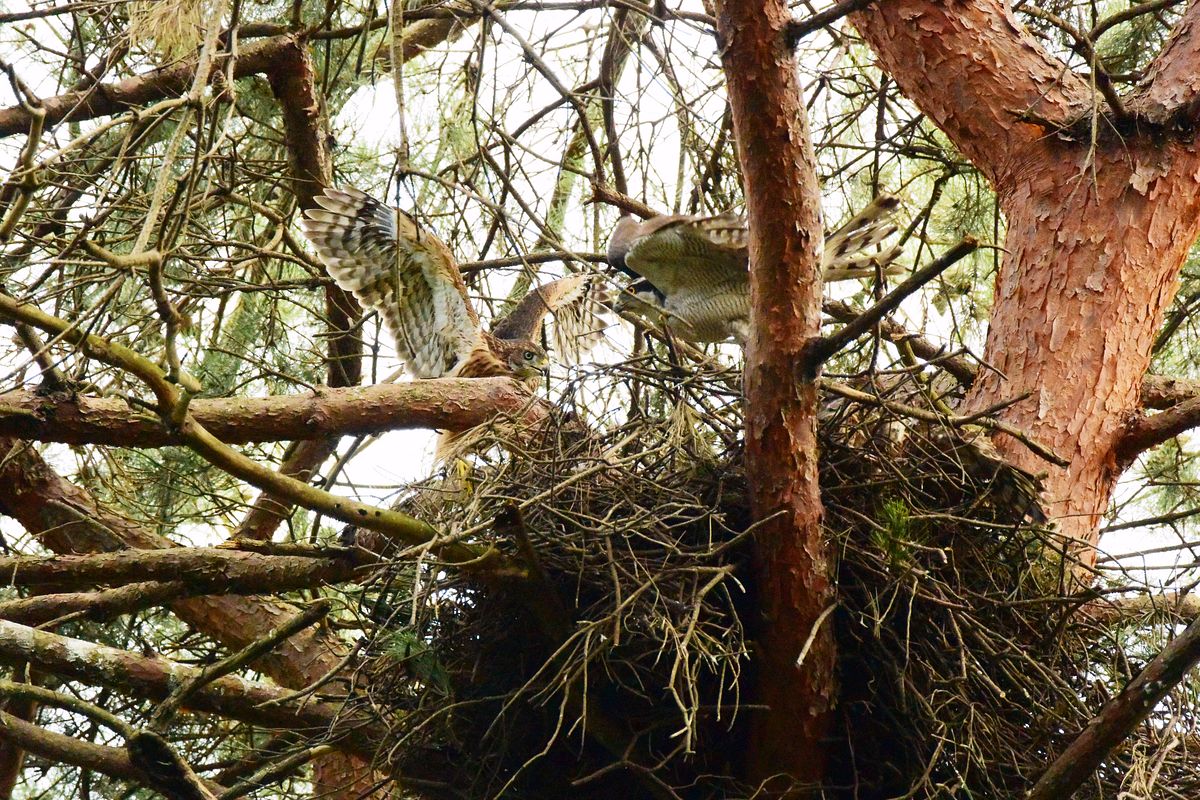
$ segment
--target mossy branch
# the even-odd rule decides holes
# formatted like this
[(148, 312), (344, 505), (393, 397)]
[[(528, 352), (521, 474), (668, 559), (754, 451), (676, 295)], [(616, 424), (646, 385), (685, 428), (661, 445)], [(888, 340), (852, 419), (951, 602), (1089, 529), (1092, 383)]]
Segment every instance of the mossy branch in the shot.
[(145, 383), (154, 395), (159, 416), (176, 431), (182, 443), (213, 465), (248, 483), (289, 501), (338, 520), (374, 530), (412, 546), (432, 548), (441, 558), (474, 574), (496, 577), (506, 573), (524, 576), (525, 569), (509, 564), (492, 548), (481, 549), (458, 541), (439, 543), (437, 531), (430, 525), (400, 512), (379, 508), (334, 495), (265, 467), (217, 439), (186, 410), (191, 393), (170, 381), (158, 365), (127, 347), (81, 331), (74, 325), (4, 293), (0, 293), (0, 318), (22, 322), (56, 336), (80, 348), (85, 355), (129, 372)]

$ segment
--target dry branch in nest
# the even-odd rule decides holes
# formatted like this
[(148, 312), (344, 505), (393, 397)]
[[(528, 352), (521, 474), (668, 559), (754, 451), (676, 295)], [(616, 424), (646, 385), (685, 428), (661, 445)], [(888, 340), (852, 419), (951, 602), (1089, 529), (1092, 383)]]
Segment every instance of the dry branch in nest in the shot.
[[(428, 555), (398, 554), (361, 594), (358, 607), (370, 636), (363, 668), (371, 703), (391, 728), (386, 754), (406, 776), (434, 774), (461, 797), (729, 797), (753, 790), (736, 784), (744, 727), (756, 708), (744, 691), (757, 625), (747, 546), (753, 534), (742, 481), (738, 376), (701, 370), (686, 374), (640, 361), (591, 374), (566, 392), (557, 422), (487, 449), (468, 470), (455, 463), (442, 475), (410, 488), (398, 505), (450, 537), (493, 545), (527, 566), (530, 578), (519, 585), (481, 585), (437, 568)], [(822, 481), (827, 530), (839, 555), (837, 612), (844, 743), (839, 782), (870, 796), (1019, 796), (1097, 708), (1097, 682), (1121, 683), (1123, 650), (1084, 617), (1071, 616), (1083, 599), (1062, 596), (1065, 547), (1039, 520), (1037, 478), (996, 461), (971, 428), (913, 419), (896, 410), (922, 406), (935, 416), (954, 402), (953, 388), (939, 394), (917, 373), (852, 378), (871, 403), (827, 394), (821, 411)], [(1139, 759), (1157, 758), (1156, 780), (1183, 788), (1194, 782), (1181, 750), (1164, 746), (1161, 728), (1113, 759), (1092, 788), (1114, 791)], [(595, 419), (596, 393), (623, 412)]]

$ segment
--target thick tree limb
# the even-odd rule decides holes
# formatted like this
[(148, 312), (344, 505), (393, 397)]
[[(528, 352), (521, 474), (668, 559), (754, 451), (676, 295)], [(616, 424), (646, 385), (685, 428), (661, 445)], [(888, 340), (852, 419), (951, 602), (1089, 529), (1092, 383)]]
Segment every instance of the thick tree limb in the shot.
[[(192, 85), (197, 64), (193, 58), (146, 74), (129, 78), (116, 83), (96, 85), (86, 90), (69, 92), (42, 100), (47, 128), (66, 121), (79, 121), (122, 112), (134, 107), (165, 98), (186, 93)], [(254, 43), (240, 49), (232, 70), (232, 77), (239, 78), (264, 72), (288, 49), (296, 46), (296, 40), (290, 36), (280, 36)], [(29, 131), (31, 121), (29, 113), (19, 105), (0, 110), (0, 138)], [(209, 77), (226, 69), (228, 56), (224, 55), (210, 62)]]
[(1200, 620), (1196, 620), (1166, 646), (1117, 697), (1111, 700), (1049, 767), (1027, 796), (1027, 800), (1056, 800), (1071, 797), (1100, 764), (1186, 675), (1200, 659)]
[[(210, 594), (209, 590), (181, 581), (136, 583), (102, 591), (50, 593), (0, 602), (0, 618), (32, 626), (38, 626), (64, 617), (104, 621), (120, 615), (160, 605), (167, 605), (178, 599), (203, 594)], [(270, 593), (265, 590), (254, 594)]]
[(133, 765), (125, 749), (100, 745), (55, 733), (0, 710), (0, 740), (52, 762), (63, 763), (94, 771), (119, 779), (149, 785), (149, 777)]
[(139, 731), (126, 740), (126, 749), (130, 756), (131, 762), (149, 776), (151, 786), (173, 800), (218, 800), (216, 796), (194, 772), (189, 764), (165, 739), (150, 731)]
[(979, 0), (969, 3), (942, 3), (925, 0), (888, 0), (856, 13), (851, 18), (903, 92), (949, 136), (956, 146), (1000, 189), (1011, 185), (1032, 154), (1058, 145), (1041, 127), (1020, 120), (1032, 114), (1051, 126), (1065, 127), (1093, 108), (1098, 98), (1086, 82), (1049, 53), (1024, 30), (1004, 0)]
[[(308, 49), (299, 45), (283, 53), (283, 60), (268, 73), (268, 81), (280, 107), (294, 192), (300, 210), (315, 208), (314, 197), (331, 185), (333, 166), (318, 79)], [(326, 381), (332, 387), (356, 386), (362, 379), (362, 342), (357, 331), (361, 311), (352, 296), (333, 283), (325, 285), (325, 322), (329, 328), (326, 349)], [(281, 474), (305, 483), (336, 450), (338, 436), (299, 442), (289, 449), (279, 468)], [(237, 537), (269, 539), (280, 522), (289, 516), (295, 505), (264, 491), (254, 502), (236, 532)], [(436, 26), (442, 21), (427, 21)]]
[[(10, 800), (16, 785), (21, 775), (27, 752), (17, 742), (5, 738), (3, 729), (4, 719), (0, 716), (0, 799)], [(35, 699), (27, 697), (11, 697), (0, 707), (0, 711), (23, 722), (30, 723), (35, 720), (39, 706)]]
[[(119, 549), (125, 547), (163, 548), (171, 543), (98, 505), (89, 494), (56, 474), (29, 445), (10, 440), (0, 440), (0, 510), (13, 516), (44, 544), (60, 552)], [(228, 596), (173, 599), (171, 609), (187, 623), (233, 648), (245, 647), (295, 615), (295, 608), (286, 603)], [(324, 679), (341, 667), (347, 645), (326, 628), (310, 628), (292, 637), (285, 648), (279, 648), (260, 658), (254, 665), (283, 685), (297, 690)], [(352, 785), (358, 776), (369, 777), (372, 770), (352, 759), (325, 757), (314, 768), (315, 779), (333, 781), (328, 785)]]
[(1137, 417), (1128, 424), (1115, 449), (1118, 466), (1127, 466), (1142, 453), (1184, 432), (1200, 425), (1200, 397), (1192, 397), (1153, 415)]
[[(197, 64), (196, 59), (188, 59), (164, 68), (113, 83), (95, 85), (86, 90), (69, 92), (43, 100), (46, 128), (65, 121), (79, 121), (122, 112), (134, 107), (187, 92), (192, 85)], [(258, 41), (240, 48), (229, 75), (235, 79), (272, 72), (276, 64), (288, 64), (288, 50), (303, 46), (303, 39), (287, 33)], [(404, 29), (401, 51), (406, 60), (444, 41), (463, 27), (463, 20), (440, 18), (416, 20)], [(19, 105), (0, 110), (0, 138), (29, 131), (31, 120), (29, 113)], [(209, 63), (209, 79), (216, 74), (225, 72), (228, 66), (228, 55), (223, 53)]]
[(1200, 123), (1200, 72), (1196, 69), (1200, 61), (1200, 3), (1190, 3), (1173, 31), (1171, 38), (1147, 68), (1139, 89), (1127, 105), (1152, 123), (1187, 128)]
[[(228, 444), (317, 439), (416, 428), (470, 428), (501, 416), (523, 414), (530, 423), (544, 416), (544, 406), (535, 403), (526, 389), (505, 377), (479, 379), (445, 379), (349, 388), (323, 389), (313, 395), (242, 398), (194, 399), (188, 410), (216, 438)], [(133, 408), (125, 400), (23, 391), (0, 394), (0, 436), (11, 436), (26, 440), (133, 447), (160, 447), (184, 444), (180, 435), (155, 415)]]
[(166, 729), (181, 706), (205, 687), (246, 666), (254, 660), (306, 628), (327, 616), (332, 607), (332, 601), (327, 598), (320, 598), (301, 611), (297, 615), (263, 637), (237, 652), (206, 666), (185, 682), (174, 689), (169, 696), (156, 707), (149, 720), (149, 728), (156, 731), (162, 731)]
[[(172, 547), (173, 543), (98, 505), (88, 493), (56, 474), (30, 445), (9, 439), (0, 441), (0, 510), (13, 517), (45, 546), (60, 553), (111, 551), (125, 548), (158, 549)], [(227, 596), (173, 600), (171, 607), (184, 621), (232, 647), (244, 647), (295, 614), (295, 608), (285, 603)], [(320, 628), (303, 632), (290, 641), (287, 652), (276, 651), (260, 659), (255, 666), (286, 687), (301, 688), (323, 676), (338, 665), (346, 645), (339, 639)]]
[(292, 590), (351, 580), (360, 574), (361, 562), (351, 551), (319, 557), (265, 555), (222, 548), (179, 548), (152, 550), (128, 550), (90, 555), (0, 557), (0, 581), (7, 586), (34, 586), (48, 584), (67, 587), (81, 587), (97, 585), (118, 585), (134, 581), (177, 581), (205, 591), (245, 594)]
[(1141, 387), (1141, 403), (1144, 408), (1160, 410), (1167, 409), (1189, 400), (1200, 397), (1200, 381), (1166, 376), (1146, 375), (1143, 379)]
[[(148, 658), (127, 651), (48, 633), (0, 619), (0, 662), (11, 664), (27, 663), (48, 673), (110, 688), (116, 691), (151, 700), (164, 700), (178, 686), (196, 678), (201, 670), (161, 658)], [(189, 708), (272, 728), (328, 732), (330, 741), (341, 749), (369, 759), (387, 735), (372, 719), (333, 703), (309, 700), (304, 702), (289, 698), (291, 693), (274, 686), (237, 677), (222, 677), (195, 692), (188, 699)]]

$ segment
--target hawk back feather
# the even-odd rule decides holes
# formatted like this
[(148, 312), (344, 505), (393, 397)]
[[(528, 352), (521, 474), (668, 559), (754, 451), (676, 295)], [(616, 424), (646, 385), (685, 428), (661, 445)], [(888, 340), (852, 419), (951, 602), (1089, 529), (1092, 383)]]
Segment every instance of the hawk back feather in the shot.
[[(610, 265), (641, 279), (635, 286), (653, 289), (667, 317), (668, 326), (693, 343), (723, 341), (731, 337), (743, 341), (748, 330), (749, 308), (748, 231), (745, 219), (729, 213), (712, 216), (666, 215), (638, 223), (628, 216), (620, 219), (607, 248)], [(894, 196), (881, 196), (827, 237), (823, 252), (822, 270), (826, 281), (871, 278), (879, 271), (886, 275), (901, 273), (903, 269), (892, 264), (902, 250), (897, 245), (876, 253), (870, 250), (897, 230), (888, 220), (900, 203)], [(618, 304), (625, 309), (633, 308), (634, 299), (624, 297)], [(644, 306), (654, 298), (638, 296)]]

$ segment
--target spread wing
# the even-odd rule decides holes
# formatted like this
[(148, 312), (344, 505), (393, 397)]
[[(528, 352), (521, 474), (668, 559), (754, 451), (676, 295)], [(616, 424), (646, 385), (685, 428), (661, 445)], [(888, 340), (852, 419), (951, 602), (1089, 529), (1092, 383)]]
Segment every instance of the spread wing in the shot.
[(747, 232), (744, 220), (733, 214), (703, 217), (683, 215), (657, 217), (640, 224), (626, 219), (618, 228), (610, 245), (610, 253), (618, 263), (648, 281), (663, 295), (676, 295), (682, 292), (703, 294), (716, 287), (747, 280)]
[(484, 346), (478, 317), (468, 300), (460, 273), (449, 248), (430, 232), (422, 229), (407, 215), (353, 188), (327, 190), (315, 200), (322, 208), (306, 210), (302, 225), (337, 285), (353, 294), (364, 307), (379, 312), (411, 374), (418, 378), (433, 378), (451, 373), (473, 350)]
[[(609, 248), (609, 258), (617, 268), (648, 280), (662, 295), (673, 295), (679, 291), (704, 292), (715, 286), (728, 286), (747, 279), (748, 261), (748, 232), (745, 219), (731, 214), (701, 217), (682, 215), (655, 217), (641, 224), (624, 217), (614, 232)], [(877, 263), (887, 275), (904, 271), (901, 267), (891, 265), (902, 250), (897, 246), (874, 253), (872, 248), (894, 233), (897, 227), (888, 221), (899, 205), (898, 199), (887, 194), (877, 198), (850, 220), (826, 237), (822, 262), (825, 281), (874, 277)]]
[(493, 326), (492, 335), (503, 340), (538, 340), (545, 317), (551, 315), (553, 322), (551, 330), (554, 349), (561, 360), (576, 361), (602, 338), (605, 325), (602, 316), (612, 302), (599, 275), (577, 274), (540, 285), (526, 295), (516, 308)]

